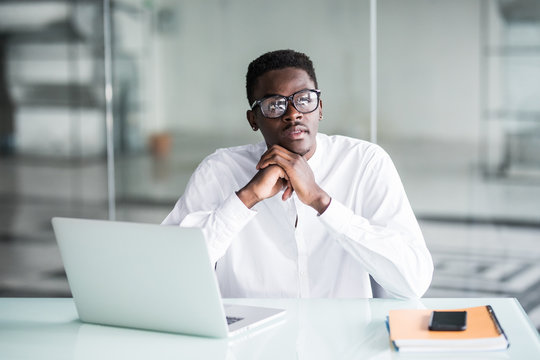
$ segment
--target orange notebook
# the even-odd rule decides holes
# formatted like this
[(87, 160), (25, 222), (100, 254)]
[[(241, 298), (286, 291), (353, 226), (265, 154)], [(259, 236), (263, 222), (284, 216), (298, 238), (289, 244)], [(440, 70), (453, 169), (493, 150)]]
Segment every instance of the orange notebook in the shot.
[(467, 311), (467, 325), (465, 331), (429, 331), (428, 326), (432, 310), (427, 309), (391, 310), (388, 317), (388, 326), (390, 334), (390, 340), (398, 351), (475, 351), (504, 350), (510, 345), (490, 305), (485, 306), (473, 307), (462, 309), (453, 309), (447, 311)]

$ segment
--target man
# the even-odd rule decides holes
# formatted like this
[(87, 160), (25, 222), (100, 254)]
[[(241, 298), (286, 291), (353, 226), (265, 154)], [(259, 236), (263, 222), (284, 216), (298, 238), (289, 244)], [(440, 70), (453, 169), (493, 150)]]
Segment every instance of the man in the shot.
[(202, 228), (216, 272), (222, 295), (226, 297), (372, 297), (369, 274), (393, 296), (413, 298), (422, 296), (430, 284), (433, 270), (432, 260), (405, 194), (399, 177), (388, 155), (377, 145), (347, 137), (318, 134), (319, 123), (322, 119), (322, 104), (312, 63), (306, 55), (288, 49), (264, 54), (249, 65), (246, 81), (247, 96), (252, 109), (247, 111), (247, 120), (254, 131), (261, 131), (264, 141), (257, 144), (221, 149), (204, 159), (192, 176), (183, 195), (163, 223)]

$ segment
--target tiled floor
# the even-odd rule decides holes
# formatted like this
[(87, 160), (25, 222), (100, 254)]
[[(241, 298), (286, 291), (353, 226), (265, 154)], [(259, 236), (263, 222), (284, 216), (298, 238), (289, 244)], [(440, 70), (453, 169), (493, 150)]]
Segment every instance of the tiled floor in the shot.
[[(473, 297), (510, 296), (518, 298), (536, 326), (540, 327), (540, 179), (484, 179), (470, 161), (463, 161), (468, 150), (461, 147), (451, 152), (443, 147), (426, 144), (412, 146), (391, 144), (387, 148), (396, 163), (434, 259), (436, 268), (432, 285), (426, 297)], [(0, 287), (0, 296), (70, 296), (69, 290), (50, 224), (50, 217), (57, 216), (107, 218), (107, 204), (106, 167), (103, 160), (96, 159), (84, 161), (37, 161), (25, 158), (0, 158)], [(154, 159), (145, 155), (120, 157), (117, 162), (117, 219), (156, 223), (165, 217), (199, 161), (215, 147), (214, 141), (201, 142), (197, 139), (181, 139), (182, 143), (168, 159)]]

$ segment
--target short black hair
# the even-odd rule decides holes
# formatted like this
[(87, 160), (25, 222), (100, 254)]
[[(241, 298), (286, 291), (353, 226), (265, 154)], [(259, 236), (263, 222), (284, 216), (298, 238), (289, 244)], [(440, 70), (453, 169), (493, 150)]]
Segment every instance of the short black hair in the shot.
[(308, 75), (314, 83), (316, 88), (318, 88), (315, 72), (312, 61), (310, 59), (306, 54), (294, 51), (295, 50), (277, 50), (275, 51), (267, 52), (251, 62), (248, 67), (248, 70), (246, 76), (246, 86), (247, 98), (250, 105), (255, 101), (253, 93), (257, 79), (264, 74), (270, 71), (291, 67), (298, 68), (306, 71)]

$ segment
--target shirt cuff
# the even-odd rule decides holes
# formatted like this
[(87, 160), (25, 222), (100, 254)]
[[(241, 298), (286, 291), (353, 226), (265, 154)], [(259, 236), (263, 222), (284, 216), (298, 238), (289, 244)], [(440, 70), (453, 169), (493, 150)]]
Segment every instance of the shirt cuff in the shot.
[(319, 217), (323, 223), (336, 233), (342, 234), (346, 233), (352, 221), (354, 216), (354, 212), (338, 201), (333, 197), (328, 207)]

